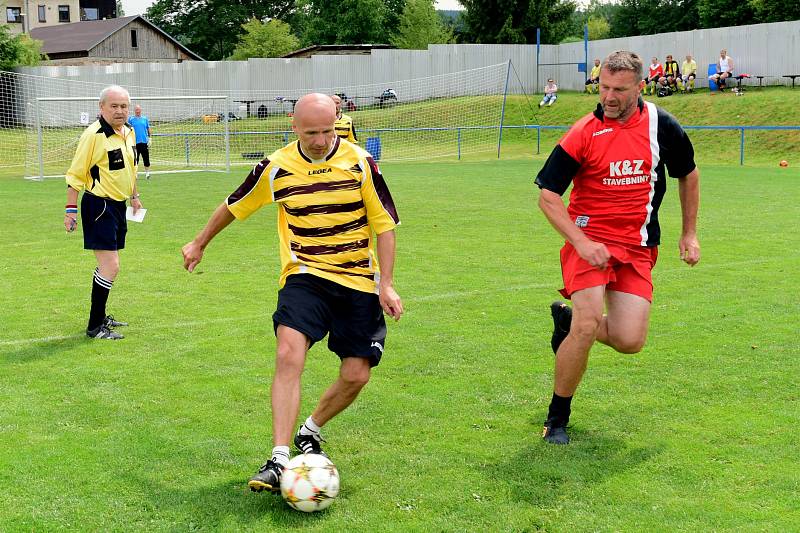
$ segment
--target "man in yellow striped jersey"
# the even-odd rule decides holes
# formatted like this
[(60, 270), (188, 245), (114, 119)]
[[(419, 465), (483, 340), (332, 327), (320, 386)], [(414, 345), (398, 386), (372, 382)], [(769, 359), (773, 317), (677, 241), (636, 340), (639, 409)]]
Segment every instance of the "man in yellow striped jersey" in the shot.
[(395, 244), (394, 228), (400, 222), (391, 195), (375, 162), (367, 152), (335, 134), (336, 107), (331, 97), (316, 93), (303, 96), (295, 105), (293, 128), (298, 140), (278, 150), (255, 166), (242, 184), (215, 211), (205, 228), (182, 249), (185, 268), (191, 273), (202, 258), (208, 243), (235, 219), (243, 220), (266, 204), (277, 203), (281, 270), (277, 309), (272, 318), (277, 339), (276, 366), (272, 386), (273, 445), (272, 456), (249, 481), (250, 490), (279, 492), (282, 471), (289, 458), (289, 446), (300, 407), (300, 380), (309, 347), (329, 334), (328, 347), (341, 358), (339, 378), (328, 388), (292, 440), (300, 452), (322, 454), (320, 428), (354, 401), (383, 355), (386, 327), (382, 311), (398, 321), (403, 312), (402, 300), (393, 287)]
[(342, 104), (341, 96), (336, 95), (332, 95), (331, 98), (334, 102), (336, 107), (336, 120), (334, 124), (336, 135), (353, 143), (358, 143), (358, 141), (352, 119), (349, 115), (343, 114), (341, 110)]
[(119, 272), (119, 250), (124, 248), (127, 229), (126, 214), (126, 201), (130, 198), (130, 204), (135, 212), (142, 207), (136, 187), (137, 170), (134, 162), (135, 132), (127, 121), (130, 99), (128, 91), (118, 85), (104, 88), (99, 99), (100, 115), (97, 121), (88, 126), (81, 136), (72, 162), (66, 174), (67, 196), (64, 224), (68, 233), (74, 231), (77, 225), (78, 211), (77, 199), (80, 191), (84, 191), (81, 202), (81, 211), (84, 248), (93, 250), (97, 263), (93, 280), (90, 315), (86, 333), (91, 338), (114, 340), (124, 338), (113, 327), (128, 325), (106, 314), (106, 305), (113, 283)]

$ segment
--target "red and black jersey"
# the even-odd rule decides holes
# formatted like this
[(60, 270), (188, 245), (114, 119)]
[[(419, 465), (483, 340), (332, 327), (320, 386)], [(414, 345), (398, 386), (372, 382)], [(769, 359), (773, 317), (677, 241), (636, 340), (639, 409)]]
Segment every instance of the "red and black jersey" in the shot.
[(568, 209), (571, 218), (591, 239), (601, 242), (652, 247), (660, 243), (660, 228), (658, 222), (658, 210), (666, 190), (665, 165), (672, 177), (683, 178), (695, 169), (693, 146), (685, 132), (673, 116), (649, 102), (645, 103), (640, 97), (636, 113), (624, 123), (605, 117), (600, 106), (593, 112), (580, 119), (559, 142), (536, 178), (538, 187), (563, 195), (573, 182)]

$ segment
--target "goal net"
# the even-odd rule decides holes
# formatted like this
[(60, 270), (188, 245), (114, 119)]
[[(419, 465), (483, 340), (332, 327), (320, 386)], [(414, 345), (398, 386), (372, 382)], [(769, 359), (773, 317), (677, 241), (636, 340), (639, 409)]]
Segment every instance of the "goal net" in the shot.
[[(294, 105), (301, 96), (310, 92), (341, 95), (342, 111), (352, 117), (359, 143), (381, 161), (486, 158), (498, 154), (501, 138), (504, 143), (523, 138), (525, 133), (500, 127), (519, 125), (520, 112), (511, 120), (507, 112), (513, 98), (520, 99), (521, 87), (510, 78), (510, 63), (506, 63), (429, 77), (349, 86), (310, 87), (300, 89), (248, 90), (217, 91), (211, 96), (186, 87), (153, 87), (124, 85), (132, 96), (131, 109), (138, 103), (151, 123), (151, 167), (153, 171), (189, 168), (224, 168), (229, 165), (250, 165), (295, 139), (291, 126)], [(4, 72), (0, 76), (0, 167), (22, 167), (26, 176), (62, 176), (68, 167), (79, 137), (85, 127), (97, 118), (99, 91), (118, 80), (109, 75), (106, 83), (74, 80), (81, 73), (76, 70), (74, 78), (51, 78)]]

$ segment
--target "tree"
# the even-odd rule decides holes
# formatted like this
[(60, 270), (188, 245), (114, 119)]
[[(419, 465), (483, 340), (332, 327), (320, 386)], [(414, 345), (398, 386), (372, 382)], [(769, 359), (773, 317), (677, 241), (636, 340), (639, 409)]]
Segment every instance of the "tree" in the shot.
[(751, 4), (755, 11), (757, 22), (764, 23), (796, 20), (800, 19), (800, 3), (796, 2), (787, 2), (784, 0), (751, 0)]
[[(576, 5), (573, 0), (461, 0), (461, 4), (466, 8), (465, 18), (469, 37), (473, 42), (484, 43), (500, 43), (508, 40), (519, 42), (536, 43), (536, 29), (540, 27), (542, 41), (548, 43), (557, 43), (570, 32), (570, 21)], [(503, 13), (506, 18), (498, 17), (496, 13)]]
[(304, 46), (336, 44), (386, 43), (388, 39), (387, 32), (388, 2), (381, 0), (299, 0), (293, 26), (296, 28)]
[(279, 20), (272, 20), (264, 23), (254, 18), (243, 25), (244, 34), (240, 36), (239, 41), (230, 59), (237, 60), (245, 60), (252, 57), (279, 57), (299, 48), (299, 40), (291, 32), (291, 27), (286, 23)]
[(236, 47), (240, 36), (243, 32), (242, 26), (253, 17), (259, 20), (277, 19), (284, 20), (290, 17), (295, 7), (295, 0), (158, 0), (147, 10), (146, 15), (149, 20), (180, 41), (185, 46), (202, 57), (211, 60), (220, 60), (230, 56)]
[(124, 17), (125, 15), (124, 9), (122, 4), (122, 0), (116, 0), (116, 17), (119, 18)]
[(621, 37), (679, 31), (686, 31), (700, 28), (700, 18), (698, 12), (698, 0), (622, 0), (610, 19), (611, 26), (610, 37)]
[(26, 34), (11, 35), (10, 29), (7, 24), (0, 24), (0, 71), (8, 71), (17, 66), (34, 66), (38, 64), (43, 55), (41, 52), (42, 41), (32, 39)]
[(604, 39), (610, 34), (610, 24), (606, 18), (597, 16), (590, 16), (587, 22), (588, 28), (588, 38), (591, 40), (597, 40)]
[(448, 43), (453, 42), (453, 36), (451, 31), (445, 27), (434, 6), (433, 0), (407, 0), (405, 7), (399, 21), (399, 26), (396, 34), (391, 41), (397, 47), (407, 49), (427, 49), (428, 44)]
[(710, 28), (751, 24), (755, 22), (754, 17), (755, 13), (753, 8), (749, 2), (742, 0), (698, 0), (698, 9), (700, 21), (700, 27), (705, 28)]

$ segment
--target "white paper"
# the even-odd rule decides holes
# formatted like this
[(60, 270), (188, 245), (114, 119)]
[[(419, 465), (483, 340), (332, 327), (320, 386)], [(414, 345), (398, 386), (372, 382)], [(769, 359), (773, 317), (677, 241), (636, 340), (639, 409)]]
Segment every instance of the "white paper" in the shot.
[(126, 219), (130, 221), (142, 223), (146, 214), (147, 210), (146, 208), (142, 208), (137, 211), (135, 215), (133, 213), (133, 208), (129, 206), (126, 212)]

